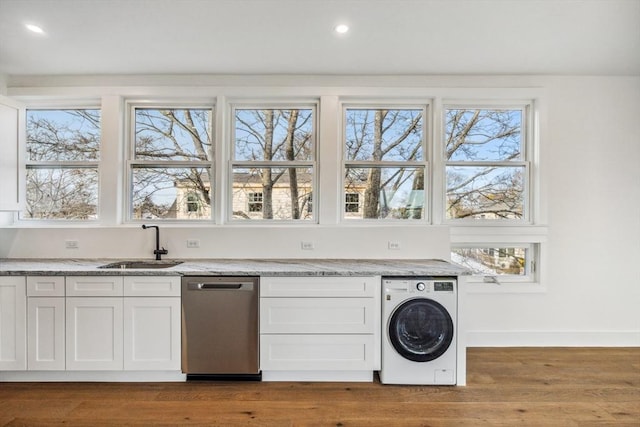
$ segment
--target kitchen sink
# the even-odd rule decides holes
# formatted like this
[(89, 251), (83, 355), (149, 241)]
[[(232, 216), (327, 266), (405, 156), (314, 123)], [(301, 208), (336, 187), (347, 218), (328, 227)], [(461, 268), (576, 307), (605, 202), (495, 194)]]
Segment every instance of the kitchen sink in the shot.
[(141, 260), (122, 260), (99, 266), (98, 268), (109, 269), (158, 269), (169, 268), (183, 263), (183, 261), (162, 261), (147, 260), (149, 261)]

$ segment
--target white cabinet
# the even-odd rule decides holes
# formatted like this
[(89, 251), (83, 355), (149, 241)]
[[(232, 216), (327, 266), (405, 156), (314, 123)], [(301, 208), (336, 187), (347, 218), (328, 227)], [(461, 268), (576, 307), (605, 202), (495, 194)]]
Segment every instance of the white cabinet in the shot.
[(25, 370), (27, 366), (26, 349), (26, 282), (25, 277), (0, 276), (0, 370)]
[(124, 277), (124, 296), (146, 296), (179, 297), (181, 294), (181, 278), (174, 276), (131, 276), (127, 277)]
[(26, 280), (27, 292), (27, 366), (29, 370), (65, 370), (65, 276), (28, 276)]
[(181, 306), (179, 297), (133, 297), (124, 299), (124, 370), (181, 370)]
[(123, 370), (123, 299), (111, 297), (67, 297), (66, 302), (66, 370)]
[(124, 370), (181, 370), (181, 330), (180, 277), (170, 276), (132, 276), (124, 278)]
[(380, 277), (261, 277), (260, 328), (261, 333), (260, 350), (261, 370), (265, 381), (274, 380), (372, 381), (373, 371), (380, 368)]
[(28, 340), (28, 370), (65, 370), (65, 297), (34, 297), (28, 296), (28, 330), (27, 334)]
[(0, 96), (0, 153), (0, 207), (0, 211), (18, 211), (23, 208), (25, 200), (25, 176), (23, 147), (25, 139), (25, 110), (22, 105), (5, 96)]
[(106, 297), (113, 296), (123, 296), (123, 288), (124, 278), (119, 276), (103, 276), (98, 275), (94, 276), (66, 276), (66, 296)]

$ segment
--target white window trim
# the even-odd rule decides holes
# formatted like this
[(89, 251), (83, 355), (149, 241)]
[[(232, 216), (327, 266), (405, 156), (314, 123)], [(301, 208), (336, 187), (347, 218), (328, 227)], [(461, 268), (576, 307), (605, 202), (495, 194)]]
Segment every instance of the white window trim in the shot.
[[(225, 195), (224, 223), (228, 225), (268, 226), (279, 225), (295, 226), (316, 225), (320, 223), (316, 207), (319, 203), (319, 127), (320, 103), (319, 99), (302, 99), (288, 98), (279, 100), (271, 98), (262, 100), (248, 99), (238, 99), (232, 98), (228, 100), (227, 107), (229, 114), (227, 122), (228, 131), (226, 140), (224, 144), (227, 155), (226, 162), (227, 166), (225, 188), (218, 187)], [(247, 168), (251, 167), (312, 168), (312, 203), (314, 207), (311, 213), (311, 219), (235, 219), (233, 215), (233, 171), (235, 167)], [(238, 109), (256, 110), (263, 109), (290, 110), (295, 109), (312, 109), (312, 135), (313, 143), (312, 150), (313, 156), (312, 160), (276, 161), (269, 160), (255, 161), (235, 160), (235, 112)]]
[[(191, 225), (215, 224), (216, 164), (215, 160), (217, 143), (216, 132), (217, 106), (215, 100), (209, 99), (183, 100), (154, 98), (153, 100), (146, 100), (126, 99), (124, 112), (125, 118), (125, 128), (123, 184), (122, 194), (124, 199), (122, 204), (123, 208), (122, 216), (124, 224), (141, 224), (150, 220), (133, 218), (132, 192), (134, 166), (139, 165), (150, 167), (156, 166), (161, 168), (174, 167), (196, 167), (209, 168), (211, 181), (210, 190), (210, 217), (202, 219), (154, 219), (153, 221), (169, 225)], [(210, 132), (212, 140), (211, 156), (209, 161), (171, 161), (135, 160), (135, 112), (136, 108), (145, 109), (211, 109), (211, 115)]]
[[(350, 226), (357, 225), (363, 225), (368, 226), (377, 224), (381, 226), (393, 225), (406, 226), (426, 225), (432, 223), (431, 208), (433, 203), (432, 162), (433, 129), (433, 120), (434, 112), (432, 98), (413, 99), (407, 98), (384, 98), (350, 99), (346, 97), (340, 100), (338, 109), (340, 114), (338, 122), (340, 159), (340, 177), (338, 190), (340, 197), (340, 210), (337, 214), (341, 224)], [(348, 167), (409, 167), (424, 168), (425, 179), (423, 217), (419, 219), (403, 219), (391, 218), (387, 219), (369, 218), (345, 218), (346, 197), (345, 186), (345, 175)], [(348, 109), (369, 109), (373, 110), (380, 109), (411, 109), (422, 110), (423, 120), (423, 130), (422, 141), (423, 159), (418, 161), (347, 161), (346, 156), (345, 116)]]

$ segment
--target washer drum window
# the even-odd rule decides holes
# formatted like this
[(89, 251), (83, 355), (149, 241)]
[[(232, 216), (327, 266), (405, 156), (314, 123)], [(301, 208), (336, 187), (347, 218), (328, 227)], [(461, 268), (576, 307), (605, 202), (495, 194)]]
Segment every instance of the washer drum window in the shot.
[(417, 362), (426, 362), (434, 360), (444, 354), (452, 342), (454, 334), (454, 328), (452, 319), (448, 312), (442, 305), (435, 301), (422, 298), (408, 300), (397, 307), (389, 322), (389, 337), (393, 346), (398, 353), (407, 359)]

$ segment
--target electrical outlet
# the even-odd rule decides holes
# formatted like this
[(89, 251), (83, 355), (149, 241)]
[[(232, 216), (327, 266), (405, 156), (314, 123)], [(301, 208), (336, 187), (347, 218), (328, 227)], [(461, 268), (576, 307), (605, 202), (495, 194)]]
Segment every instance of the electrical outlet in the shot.
[(399, 241), (388, 241), (388, 249), (391, 250), (399, 250), (401, 246)]
[(301, 244), (301, 249), (304, 250), (313, 250), (315, 249), (314, 244), (313, 242), (307, 241), (302, 241)]
[(186, 243), (187, 248), (199, 248), (200, 246), (200, 241), (197, 239), (188, 239), (186, 242)]
[(68, 249), (78, 249), (79, 247), (79, 242), (76, 240), (66, 240), (65, 243), (65, 248)]

